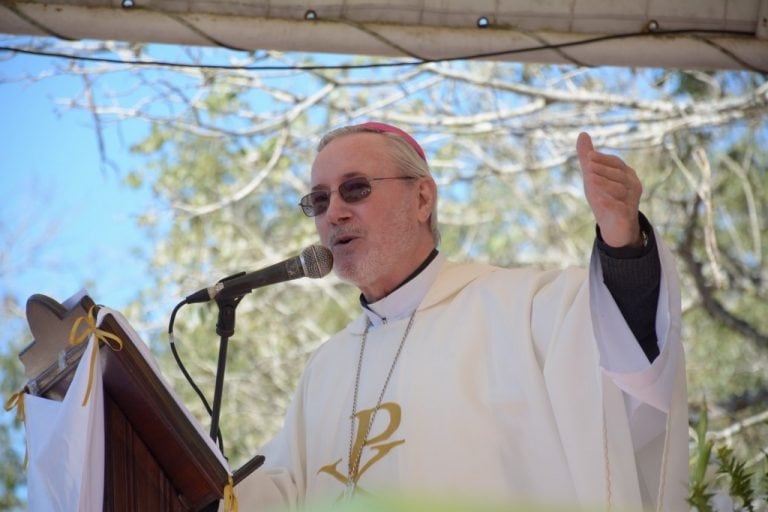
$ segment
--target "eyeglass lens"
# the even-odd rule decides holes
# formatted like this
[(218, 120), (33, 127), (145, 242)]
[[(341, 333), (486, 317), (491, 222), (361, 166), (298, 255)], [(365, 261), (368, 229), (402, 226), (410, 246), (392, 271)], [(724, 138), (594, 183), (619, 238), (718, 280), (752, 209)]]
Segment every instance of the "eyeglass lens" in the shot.
[[(354, 177), (343, 182), (339, 185), (338, 190), (340, 196), (346, 203), (352, 203), (360, 201), (370, 195), (371, 191), (371, 185), (369, 181), (366, 177)], [(331, 191), (318, 190), (304, 196), (300, 204), (305, 214), (309, 216), (314, 216), (323, 214), (329, 208)]]

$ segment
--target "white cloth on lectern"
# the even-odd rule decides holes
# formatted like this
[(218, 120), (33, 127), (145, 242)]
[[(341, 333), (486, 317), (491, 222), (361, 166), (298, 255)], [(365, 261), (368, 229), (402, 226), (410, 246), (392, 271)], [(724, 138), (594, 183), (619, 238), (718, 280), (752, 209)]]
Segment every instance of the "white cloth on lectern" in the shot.
[[(92, 335), (76, 370), (75, 375), (63, 401), (59, 402), (28, 394), (24, 395), (26, 415), (26, 434), (29, 460), (28, 473), (28, 499), (30, 512), (101, 512), (103, 508), (104, 474), (104, 411), (101, 363), (97, 354), (93, 370), (92, 386), (87, 403), (82, 405), (88, 383), (92, 350), (98, 350), (98, 342)], [(97, 320), (98, 326), (105, 311), (100, 310)]]

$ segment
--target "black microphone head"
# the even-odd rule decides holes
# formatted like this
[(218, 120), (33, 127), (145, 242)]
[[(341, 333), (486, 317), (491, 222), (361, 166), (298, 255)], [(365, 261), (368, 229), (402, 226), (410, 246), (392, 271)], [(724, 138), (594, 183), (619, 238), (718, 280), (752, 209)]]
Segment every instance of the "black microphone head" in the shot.
[(315, 278), (319, 278), (323, 277), (329, 273), (333, 266), (333, 257), (331, 251), (325, 247), (320, 245), (312, 245), (302, 250), (300, 258), (305, 277)]

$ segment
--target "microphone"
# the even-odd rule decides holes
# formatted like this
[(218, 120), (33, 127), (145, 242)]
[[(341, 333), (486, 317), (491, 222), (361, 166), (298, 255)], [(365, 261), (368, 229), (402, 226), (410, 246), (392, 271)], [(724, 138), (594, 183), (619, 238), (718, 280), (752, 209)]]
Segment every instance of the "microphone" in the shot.
[(262, 287), (303, 277), (316, 278), (323, 277), (329, 273), (333, 265), (333, 259), (331, 251), (322, 245), (312, 245), (302, 250), (300, 254), (260, 270), (247, 273), (243, 272), (224, 278), (211, 287), (204, 288), (186, 297), (185, 302), (189, 304), (205, 302), (216, 299), (223, 299), (236, 297), (244, 295), (256, 288)]

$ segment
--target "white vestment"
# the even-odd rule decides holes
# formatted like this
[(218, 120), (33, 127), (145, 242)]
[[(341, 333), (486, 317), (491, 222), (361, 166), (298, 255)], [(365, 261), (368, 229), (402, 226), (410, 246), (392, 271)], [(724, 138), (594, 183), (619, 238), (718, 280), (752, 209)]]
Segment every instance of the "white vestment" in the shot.
[[(263, 450), (267, 463), (237, 487), (242, 509), (256, 510), (271, 502), (290, 506), (337, 499), (344, 492), (351, 444), (356, 452), (362, 445), (363, 431), (380, 394), (413, 308), (418, 305), (414, 321), (362, 451), (358, 474), (359, 489), (371, 493), (403, 492), (444, 498), (448, 496), (515, 503), (564, 504), (576, 508), (625, 510), (652, 509), (687, 510), (687, 406), (683, 355), (680, 340), (679, 289), (671, 256), (658, 238), (663, 277), (656, 322), (661, 354), (649, 364), (603, 283), (599, 259), (594, 253), (590, 270), (541, 271), (530, 269), (503, 269), (482, 265), (448, 263), (440, 255), (421, 274), (391, 295), (365, 312), (325, 343), (310, 358), (286, 417), (284, 428)], [(372, 319), (361, 369), (353, 444), (350, 421), (361, 340), (368, 316)], [(624, 346), (630, 355), (611, 353)]]

